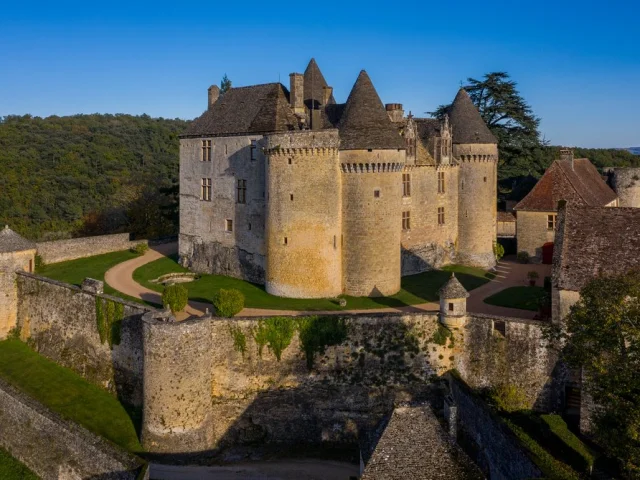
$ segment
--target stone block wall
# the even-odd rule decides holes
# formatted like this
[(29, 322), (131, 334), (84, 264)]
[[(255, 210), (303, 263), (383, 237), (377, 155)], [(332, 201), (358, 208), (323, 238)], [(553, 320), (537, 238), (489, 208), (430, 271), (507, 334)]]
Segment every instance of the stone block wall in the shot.
[(542, 246), (546, 243), (555, 241), (555, 230), (548, 229), (548, 215), (556, 215), (558, 212), (541, 212), (517, 211), (517, 224), (516, 228), (517, 242), (517, 252), (524, 251), (528, 253), (532, 262), (539, 263), (542, 261)]
[[(28, 341), (36, 351), (59, 364), (72, 369), (89, 381), (116, 394), (123, 402), (138, 406), (142, 404), (142, 336), (141, 315), (150, 309), (142, 305), (128, 302), (116, 297), (93, 294), (71, 285), (26, 273), (19, 273), (17, 280), (18, 299), (17, 322), (21, 338)], [(122, 319), (119, 327), (120, 343), (112, 347), (101, 341), (97, 324), (97, 301), (102, 302), (106, 314), (107, 303), (122, 305)]]
[(0, 441), (0, 445), (44, 480), (60, 480), (83, 479), (144, 480), (148, 475), (139, 476), (146, 468), (142, 460), (120, 449), (73, 423), (64, 420), (37, 402), (0, 380)]
[(610, 184), (614, 191), (619, 195), (619, 207), (629, 207), (640, 208), (640, 168), (627, 168), (611, 168), (608, 172), (610, 176)]
[(56, 263), (81, 258), (118, 251), (126, 250), (140, 243), (146, 243), (146, 240), (131, 241), (129, 232), (121, 234), (117, 234), (77, 238), (37, 243), (37, 252), (46, 264)]
[(26, 250), (28, 251), (0, 253), (0, 340), (4, 339), (12, 329), (16, 327), (17, 323), (18, 293), (16, 279), (16, 271), (25, 271), (29, 272), (33, 271), (35, 258), (35, 250)]

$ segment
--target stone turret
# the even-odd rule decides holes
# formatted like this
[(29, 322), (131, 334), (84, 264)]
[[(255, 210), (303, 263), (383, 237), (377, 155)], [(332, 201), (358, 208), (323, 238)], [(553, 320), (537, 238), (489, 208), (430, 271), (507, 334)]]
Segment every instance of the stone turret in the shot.
[(438, 292), (440, 300), (440, 322), (447, 327), (459, 327), (465, 324), (467, 314), (466, 309), (466, 304), (469, 294), (462, 284), (459, 282), (454, 273), (452, 273), (451, 277), (445, 285)]

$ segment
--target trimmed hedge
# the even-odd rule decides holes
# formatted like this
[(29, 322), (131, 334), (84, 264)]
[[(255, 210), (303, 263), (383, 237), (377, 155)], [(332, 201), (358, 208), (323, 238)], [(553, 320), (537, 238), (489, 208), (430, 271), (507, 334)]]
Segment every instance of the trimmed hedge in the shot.
[(186, 306), (188, 302), (188, 290), (183, 285), (177, 284), (165, 286), (162, 296), (163, 305), (168, 305), (171, 310), (174, 314), (183, 310)]
[(214, 294), (213, 303), (217, 316), (229, 318), (234, 316), (240, 312), (244, 308), (245, 298), (243, 294), (239, 290), (233, 289), (221, 289), (216, 293)]

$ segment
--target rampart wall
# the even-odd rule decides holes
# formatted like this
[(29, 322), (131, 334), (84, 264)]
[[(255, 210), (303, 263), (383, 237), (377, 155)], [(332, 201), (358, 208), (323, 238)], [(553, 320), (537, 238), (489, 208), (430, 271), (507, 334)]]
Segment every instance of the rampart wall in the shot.
[(71, 260), (128, 249), (140, 243), (147, 243), (143, 240), (131, 241), (129, 232), (121, 234), (117, 234), (96, 236), (44, 242), (37, 243), (37, 252), (46, 264), (56, 263)]
[(73, 423), (64, 420), (37, 402), (0, 380), (0, 433), (0, 445), (44, 480), (98, 479), (129, 480), (147, 479), (148, 475), (138, 476), (145, 467), (142, 460), (120, 449)]

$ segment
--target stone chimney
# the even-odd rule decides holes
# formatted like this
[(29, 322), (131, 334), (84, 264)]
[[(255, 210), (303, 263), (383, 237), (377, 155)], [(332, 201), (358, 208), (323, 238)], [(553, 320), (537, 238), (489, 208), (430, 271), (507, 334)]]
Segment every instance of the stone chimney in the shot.
[(301, 115), (305, 113), (304, 106), (304, 75), (297, 73), (290, 73), (290, 103), (291, 107), (296, 115)]
[(218, 86), (217, 85), (213, 85), (209, 87), (208, 92), (208, 108), (211, 109), (212, 107), (218, 99), (220, 95), (220, 90)]
[(399, 122), (403, 120), (404, 114), (403, 108), (402, 104), (395, 103), (391, 103), (385, 105), (386, 110), (388, 115), (392, 122)]
[(574, 153), (572, 149), (564, 148), (560, 150), (560, 160), (570, 160), (572, 171), (574, 168)]
[(333, 92), (333, 88), (329, 86), (324, 86), (323, 89), (323, 105), (327, 105), (331, 97)]

